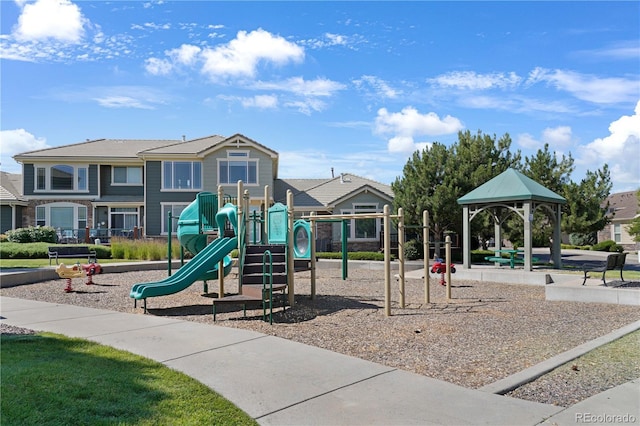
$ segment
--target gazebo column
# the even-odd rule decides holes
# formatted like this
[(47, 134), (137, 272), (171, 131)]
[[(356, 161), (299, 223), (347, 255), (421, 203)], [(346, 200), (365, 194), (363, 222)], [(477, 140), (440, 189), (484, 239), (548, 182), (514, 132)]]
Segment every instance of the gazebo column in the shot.
[(553, 263), (555, 269), (562, 269), (561, 252), (561, 205), (556, 203), (555, 208), (555, 224), (553, 234), (553, 240), (552, 244), (553, 250)]
[[(463, 267), (468, 269), (471, 268), (471, 240), (470, 223), (469, 206), (464, 204), (463, 209)], [(425, 256), (428, 256), (428, 253), (425, 253)]]
[(531, 225), (533, 217), (531, 202), (528, 201), (524, 203), (524, 210), (523, 214), (524, 224), (524, 271), (532, 271), (532, 230)]
[(502, 219), (500, 218), (496, 215), (494, 215), (494, 241), (495, 239), (494, 246), (495, 250), (499, 250), (502, 249)]

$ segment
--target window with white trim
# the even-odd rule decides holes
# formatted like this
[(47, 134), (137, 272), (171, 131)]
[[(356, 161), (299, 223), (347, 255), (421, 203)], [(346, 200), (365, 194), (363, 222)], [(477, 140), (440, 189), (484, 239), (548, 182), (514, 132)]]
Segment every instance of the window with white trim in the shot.
[(88, 167), (84, 166), (78, 166), (62, 164), (48, 166), (35, 168), (35, 191), (88, 191)]
[(162, 186), (163, 190), (202, 190), (202, 163), (195, 161), (163, 161), (163, 179)]
[(161, 203), (162, 212), (161, 225), (161, 233), (164, 235), (168, 234), (169, 227), (168, 226), (168, 214), (170, 211), (172, 216), (171, 225), (171, 229), (174, 234), (177, 232), (177, 227), (178, 219), (183, 210), (189, 205), (186, 203)]
[(36, 226), (50, 226), (60, 231), (68, 230), (69, 231), (79, 230), (84, 231), (87, 225), (87, 216), (88, 210), (86, 206), (73, 203), (50, 203), (36, 206)]
[(258, 159), (254, 159), (250, 158), (249, 151), (227, 151), (227, 159), (218, 159), (219, 184), (236, 184), (240, 179), (244, 184), (254, 185), (258, 184)]
[(614, 240), (616, 243), (620, 243), (621, 241), (622, 236), (621, 233), (621, 225), (619, 224), (614, 224), (613, 226)]
[[(382, 230), (382, 220), (379, 218), (366, 218), (364, 219), (351, 219), (347, 225), (347, 237), (351, 240), (377, 240)], [(356, 214), (377, 213), (381, 213), (381, 210), (379, 209), (377, 204), (360, 204), (354, 203), (352, 209), (345, 209), (340, 212), (343, 214)]]
[(112, 185), (143, 185), (143, 168), (140, 166), (112, 166)]
[(109, 207), (110, 222), (111, 228), (125, 230), (130, 231), (137, 227), (138, 223), (139, 213), (138, 208), (134, 207)]

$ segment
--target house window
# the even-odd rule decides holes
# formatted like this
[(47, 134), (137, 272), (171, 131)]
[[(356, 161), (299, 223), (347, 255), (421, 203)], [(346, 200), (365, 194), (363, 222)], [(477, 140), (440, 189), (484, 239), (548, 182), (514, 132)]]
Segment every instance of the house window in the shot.
[[(382, 230), (382, 220), (379, 218), (367, 218), (363, 219), (353, 219), (348, 222), (347, 229), (348, 238), (352, 240), (375, 240), (379, 238), (379, 235)], [(342, 214), (356, 214), (377, 213), (381, 213), (381, 212), (376, 204), (354, 204), (352, 210), (342, 210)]]
[(616, 243), (620, 243), (621, 241), (621, 225), (619, 224), (614, 224), (613, 226), (614, 236), (614, 240)]
[(169, 229), (168, 218), (168, 214), (170, 211), (172, 216), (171, 225), (171, 229), (172, 233), (177, 233), (177, 227), (178, 219), (183, 210), (188, 206), (188, 204), (182, 203), (177, 203), (173, 204), (169, 203), (162, 203), (162, 219), (161, 217), (162, 234), (166, 235)]
[(258, 159), (250, 159), (248, 151), (227, 151), (227, 158), (218, 160), (219, 180), (219, 184), (234, 184), (240, 180), (249, 185), (256, 184), (258, 183)]
[(46, 169), (39, 166), (36, 170), (36, 189), (39, 190), (46, 190)]
[(112, 176), (112, 185), (143, 185), (143, 176), (142, 167), (114, 166)]
[(83, 166), (76, 166), (60, 164), (47, 167), (37, 167), (35, 170), (36, 175), (35, 182), (35, 189), (38, 191), (88, 191), (88, 168)]
[(133, 208), (127, 207), (110, 207), (110, 224), (111, 228), (118, 230), (127, 231), (131, 231), (138, 226), (138, 209), (134, 207)]
[(88, 210), (86, 206), (72, 203), (52, 203), (41, 205), (36, 207), (36, 226), (50, 226), (56, 229), (59, 235), (77, 235), (83, 232), (87, 225), (87, 216)]
[(180, 161), (165, 161), (163, 164), (163, 189), (168, 190), (198, 190), (202, 189), (202, 166), (201, 162)]
[(36, 209), (36, 226), (46, 226), (46, 210), (44, 206), (37, 206)]

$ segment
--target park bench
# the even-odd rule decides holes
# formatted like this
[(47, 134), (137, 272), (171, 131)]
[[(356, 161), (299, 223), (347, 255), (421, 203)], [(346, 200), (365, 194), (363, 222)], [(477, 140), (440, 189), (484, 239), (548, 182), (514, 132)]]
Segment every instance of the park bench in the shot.
[(95, 250), (91, 250), (86, 246), (49, 246), (48, 249), (49, 264), (51, 265), (51, 260), (55, 259), (58, 265), (58, 258), (80, 258), (87, 257), (88, 262), (93, 262), (95, 263), (97, 259)]
[(602, 280), (605, 286), (607, 286), (605, 278), (606, 272), (610, 270), (620, 270), (620, 277), (621, 281), (624, 281), (623, 276), (623, 268), (626, 261), (626, 257), (627, 253), (614, 253), (608, 255), (606, 261), (601, 262), (601, 264), (594, 267), (593, 264), (587, 264), (583, 265), (584, 279), (582, 285), (585, 285), (586, 281), (589, 277), (588, 272), (602, 272)]

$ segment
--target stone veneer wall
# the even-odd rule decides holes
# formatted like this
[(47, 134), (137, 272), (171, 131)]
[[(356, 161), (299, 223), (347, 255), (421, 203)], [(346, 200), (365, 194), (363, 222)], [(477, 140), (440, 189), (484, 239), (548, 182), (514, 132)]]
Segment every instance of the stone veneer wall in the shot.
[(83, 205), (87, 207), (87, 226), (91, 229), (93, 221), (93, 207), (91, 201), (73, 199), (57, 199), (53, 200), (30, 200), (28, 207), (23, 208), (22, 225), (24, 227), (36, 226), (36, 213), (35, 211), (37, 206), (55, 203), (62, 203), (66, 202), (79, 205)]

